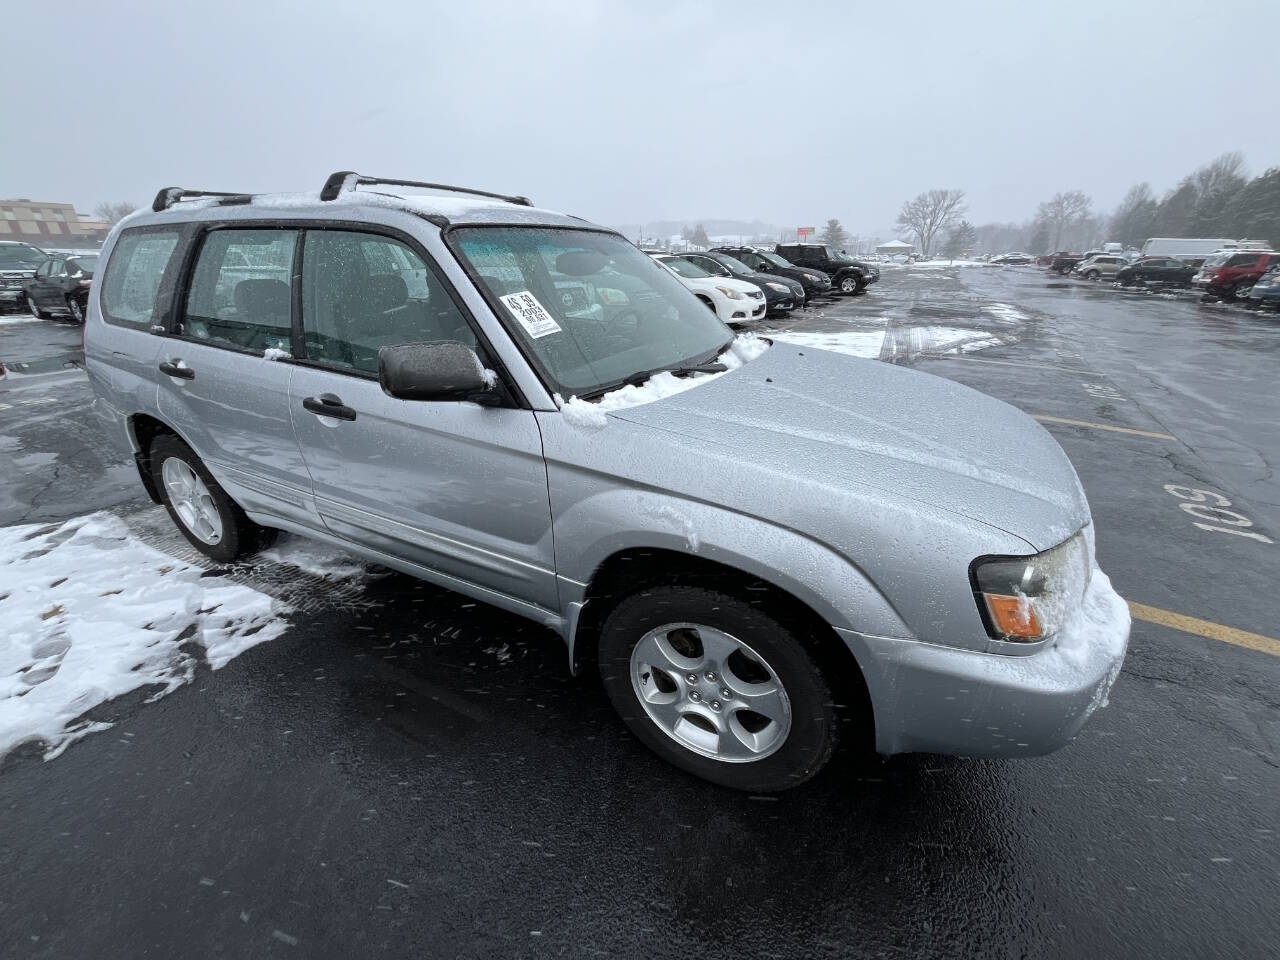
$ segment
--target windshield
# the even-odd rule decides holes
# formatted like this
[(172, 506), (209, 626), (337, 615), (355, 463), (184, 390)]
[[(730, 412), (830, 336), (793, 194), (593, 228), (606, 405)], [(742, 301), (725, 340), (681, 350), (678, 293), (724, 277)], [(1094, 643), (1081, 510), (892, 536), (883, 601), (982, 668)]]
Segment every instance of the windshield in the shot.
[(660, 261), (683, 277), (694, 279), (704, 279), (712, 276), (709, 272), (689, 261), (679, 258), (674, 257), (670, 258), (664, 258)]
[(34, 247), (24, 244), (6, 244), (0, 246), (0, 267), (21, 267), (38, 265), (48, 258), (44, 252)]
[(775, 266), (785, 268), (793, 268), (793, 264), (774, 253), (761, 251), (757, 251), (757, 255), (769, 263)]
[(720, 263), (733, 273), (741, 275), (749, 275), (754, 273), (755, 271), (747, 265), (733, 257), (726, 254), (717, 254), (713, 259)]
[(626, 240), (616, 235), (575, 229), (534, 227), (463, 227), (452, 232), (456, 250), (487, 293), (501, 320), (539, 369), (550, 389), (564, 397), (585, 396), (612, 388), (643, 373), (712, 359), (732, 342), (731, 331), (672, 275)]

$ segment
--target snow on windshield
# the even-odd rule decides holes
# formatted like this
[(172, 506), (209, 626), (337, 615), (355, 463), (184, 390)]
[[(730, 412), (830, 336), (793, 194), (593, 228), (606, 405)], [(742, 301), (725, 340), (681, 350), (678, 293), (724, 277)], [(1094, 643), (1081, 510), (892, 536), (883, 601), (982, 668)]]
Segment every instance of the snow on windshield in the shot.
[[(607, 426), (609, 412), (648, 403), (686, 391), (725, 374), (723, 373), (695, 373), (681, 378), (664, 371), (651, 377), (639, 386), (629, 385), (606, 393), (594, 401), (584, 401), (574, 395), (565, 401), (558, 393), (553, 397), (567, 422), (576, 427), (587, 429), (599, 429)], [(764, 353), (771, 344), (769, 340), (752, 334), (737, 335), (726, 351), (718, 356), (718, 361), (727, 367), (726, 373), (739, 368)]]

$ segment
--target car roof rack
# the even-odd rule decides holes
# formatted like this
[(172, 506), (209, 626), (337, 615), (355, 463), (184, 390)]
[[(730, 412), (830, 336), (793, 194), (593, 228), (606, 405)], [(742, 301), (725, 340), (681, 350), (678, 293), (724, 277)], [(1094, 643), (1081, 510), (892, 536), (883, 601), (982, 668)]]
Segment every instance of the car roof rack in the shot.
[(161, 212), (168, 209), (183, 200), (207, 197), (244, 198), (241, 202), (248, 203), (252, 195), (241, 192), (224, 192), (200, 190), (193, 190), (175, 187), (163, 188), (158, 192), (152, 205), (153, 212)]
[(475, 189), (420, 181), (365, 176), (351, 171), (339, 171), (330, 175), (326, 181), (320, 195), (321, 201), (332, 201), (342, 193), (348, 191), (354, 191), (358, 186), (375, 184), (413, 187), (440, 190), (489, 198), (529, 207), (534, 206), (529, 198), (522, 196), (507, 195)]

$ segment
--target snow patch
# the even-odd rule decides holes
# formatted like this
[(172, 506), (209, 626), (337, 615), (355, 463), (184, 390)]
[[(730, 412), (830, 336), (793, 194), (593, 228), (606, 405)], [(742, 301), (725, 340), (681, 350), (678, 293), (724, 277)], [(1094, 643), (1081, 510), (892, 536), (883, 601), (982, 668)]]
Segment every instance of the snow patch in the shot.
[(0, 529), (0, 701), (0, 757), (23, 742), (43, 742), (45, 759), (55, 758), (72, 742), (112, 724), (85, 720), (82, 715), (102, 703), (143, 687), (157, 687), (148, 700), (158, 699), (193, 679), (200, 658), (216, 671), (250, 647), (281, 635), (290, 608), (251, 588), (217, 577), (206, 577), (202, 568), (179, 561), (136, 540), (122, 520), (107, 513), (97, 513), (58, 524), (17, 526)]
[(344, 580), (367, 575), (368, 568), (364, 561), (350, 555), (338, 552), (323, 542), (308, 538), (289, 534), (281, 534), (274, 545), (257, 553), (257, 559), (293, 566), (305, 573), (330, 580)]
[(1023, 323), (1029, 321), (1030, 317), (1012, 306), (1001, 303), (992, 303), (983, 307), (984, 312), (996, 319), (1010, 323)]
[(263, 355), (264, 359), (271, 361), (275, 361), (292, 360), (293, 358), (289, 351), (273, 347), (265, 349)]
[(813, 333), (789, 331), (782, 331), (772, 335), (776, 340), (796, 345), (826, 350), (851, 356), (874, 359), (880, 355), (885, 335), (883, 331), (855, 331), (824, 333)]
[(719, 373), (695, 373), (681, 378), (665, 371), (654, 375), (640, 385), (628, 385), (606, 393), (594, 401), (586, 401), (572, 395), (567, 401), (558, 393), (553, 395), (553, 399), (567, 423), (579, 429), (598, 430), (608, 425), (607, 413), (652, 402), (686, 391), (739, 368), (764, 353), (771, 344), (768, 339), (752, 334), (738, 335), (717, 360), (728, 369)]

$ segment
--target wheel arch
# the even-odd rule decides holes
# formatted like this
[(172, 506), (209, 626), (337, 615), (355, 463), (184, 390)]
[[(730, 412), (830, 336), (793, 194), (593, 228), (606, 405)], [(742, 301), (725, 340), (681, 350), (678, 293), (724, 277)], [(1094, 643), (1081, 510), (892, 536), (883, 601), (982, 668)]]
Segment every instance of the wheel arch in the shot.
[(835, 695), (874, 742), (874, 715), (865, 676), (856, 656), (828, 621), (812, 605), (771, 580), (725, 562), (664, 547), (621, 548), (604, 559), (590, 577), (573, 633), (568, 637), (571, 668), (576, 675), (584, 665), (596, 663), (600, 633), (609, 613), (620, 601), (642, 589), (665, 584), (697, 585), (717, 589), (764, 611), (800, 636), (828, 679)]
[(142, 483), (152, 501), (159, 505), (163, 502), (156, 484), (150, 463), (150, 448), (156, 437), (163, 434), (171, 435), (183, 441), (187, 442), (172, 425), (150, 414), (136, 413), (127, 418), (126, 422), (129, 440), (133, 448), (135, 463)]

